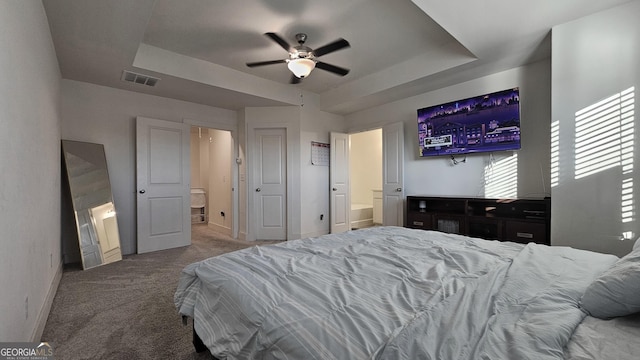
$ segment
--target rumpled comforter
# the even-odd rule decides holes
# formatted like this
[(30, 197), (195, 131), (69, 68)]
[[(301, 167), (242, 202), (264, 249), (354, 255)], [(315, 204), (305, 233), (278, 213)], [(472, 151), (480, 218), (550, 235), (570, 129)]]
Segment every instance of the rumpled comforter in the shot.
[(578, 307), (578, 301), (589, 283), (618, 259), (614, 256), (562, 247), (490, 241), (443, 233), (394, 227), (377, 227), (344, 233), (244, 249), (192, 264), (183, 269), (174, 300), (180, 314), (194, 318), (195, 330), (214, 356), (229, 359), (538, 359), (562, 359), (563, 349), (586, 314)]

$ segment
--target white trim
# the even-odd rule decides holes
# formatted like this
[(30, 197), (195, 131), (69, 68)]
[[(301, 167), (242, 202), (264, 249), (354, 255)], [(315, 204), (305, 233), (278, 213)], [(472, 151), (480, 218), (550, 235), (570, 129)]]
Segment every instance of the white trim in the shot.
[(326, 230), (319, 230), (317, 231), (311, 232), (302, 234), (301, 237), (303, 239), (307, 238), (318, 237), (324, 235), (331, 233), (330, 232)]
[(183, 118), (183, 123), (188, 124), (191, 126), (196, 126), (210, 128), (220, 130), (225, 130), (233, 132), (237, 132), (237, 124), (231, 124), (223, 122), (213, 121), (208, 121), (196, 120), (187, 118)]
[(40, 342), (45, 326), (52, 307), (53, 301), (57, 292), (58, 287), (61, 281), (63, 270), (63, 265), (62, 260), (58, 265), (57, 269), (52, 282), (47, 293), (44, 303), (40, 311), (36, 320), (36, 325), (31, 336), (31, 342)]
[(373, 220), (371, 217), (370, 219), (352, 220), (351, 219), (350, 225), (350, 229), (359, 229), (364, 228), (371, 227), (374, 225)]
[(223, 234), (231, 236), (232, 234), (231, 228), (222, 226), (221, 225), (210, 222), (207, 224), (210, 229)]

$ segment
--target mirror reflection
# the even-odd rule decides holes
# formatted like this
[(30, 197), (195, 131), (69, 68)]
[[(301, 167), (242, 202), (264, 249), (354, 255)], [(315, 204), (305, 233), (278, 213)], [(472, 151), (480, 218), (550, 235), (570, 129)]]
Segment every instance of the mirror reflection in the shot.
[(91, 143), (67, 140), (62, 140), (62, 148), (71, 196), (78, 234), (80, 251), (83, 268), (87, 269), (123, 259), (122, 258), (116, 212), (113, 202), (105, 154), (103, 145)]

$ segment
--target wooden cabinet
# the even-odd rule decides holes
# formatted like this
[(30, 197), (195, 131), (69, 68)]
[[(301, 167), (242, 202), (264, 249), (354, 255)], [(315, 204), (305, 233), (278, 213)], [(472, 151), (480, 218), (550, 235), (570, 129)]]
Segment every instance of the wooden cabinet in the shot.
[(460, 234), (481, 238), (524, 243), (533, 242), (550, 245), (550, 198), (538, 199), (499, 199), (447, 197), (409, 196), (406, 200), (406, 227)]

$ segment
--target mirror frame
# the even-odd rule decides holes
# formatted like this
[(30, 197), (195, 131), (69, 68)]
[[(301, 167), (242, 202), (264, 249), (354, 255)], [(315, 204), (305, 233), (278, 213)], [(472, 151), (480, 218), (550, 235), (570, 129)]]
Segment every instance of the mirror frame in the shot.
[(63, 161), (68, 182), (71, 201), (75, 220), (81, 259), (84, 270), (121, 260), (122, 256), (116, 209), (113, 200), (104, 146), (100, 144), (69, 140), (61, 140)]

